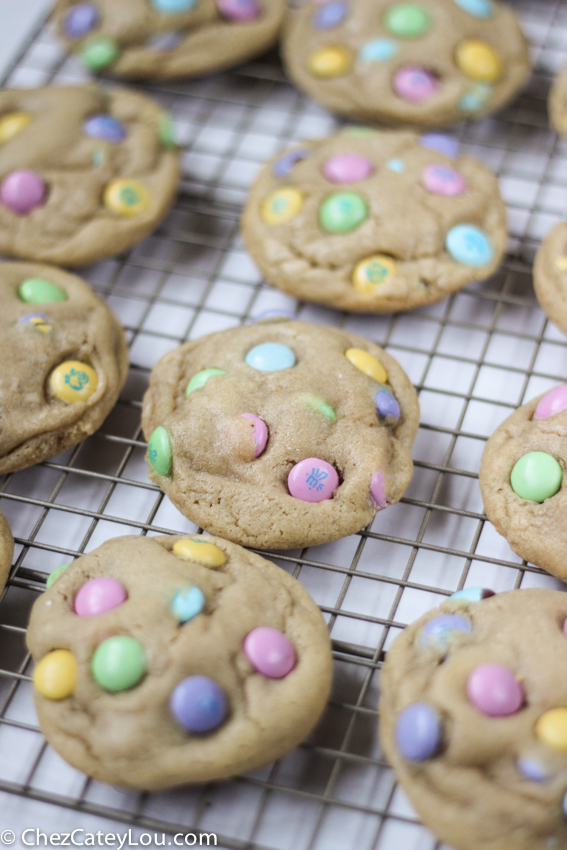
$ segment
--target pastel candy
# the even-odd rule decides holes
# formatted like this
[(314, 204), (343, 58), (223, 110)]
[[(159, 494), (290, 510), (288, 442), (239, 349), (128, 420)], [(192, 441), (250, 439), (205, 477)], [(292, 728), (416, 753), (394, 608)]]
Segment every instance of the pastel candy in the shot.
[(379, 471), (372, 477), (370, 490), (371, 496), (377, 508), (382, 509), (388, 506), (388, 501), (385, 494), (384, 481), (384, 476), (383, 472)]
[(123, 179), (117, 179), (108, 184), (104, 192), (104, 202), (107, 208), (113, 212), (123, 217), (134, 217), (144, 212), (149, 208), (151, 199), (149, 191), (139, 181)]
[(272, 167), (272, 172), (275, 177), (284, 177), (291, 173), (295, 164), (308, 157), (308, 151), (303, 149), (302, 149), (289, 152), (276, 161)]
[(386, 166), (388, 169), (396, 173), (400, 174), (405, 172), (405, 165), (403, 161), (395, 158), (387, 161)]
[(64, 19), (63, 25), (63, 29), (66, 36), (71, 39), (75, 39), (82, 38), (90, 32), (98, 25), (99, 19), (99, 15), (97, 7), (91, 3), (79, 3), (71, 8)]
[(517, 769), (524, 777), (530, 781), (538, 783), (546, 781), (549, 777), (548, 773), (540, 762), (532, 758), (520, 758), (517, 763)]
[(151, 0), (152, 7), (158, 12), (166, 14), (177, 14), (185, 12), (189, 10), (195, 6), (197, 0)]
[(61, 566), (57, 568), (47, 577), (46, 582), (46, 588), (49, 589), (60, 577), (70, 564), (61, 565)]
[(99, 114), (88, 117), (82, 126), (85, 134), (93, 138), (102, 139), (113, 144), (117, 144), (123, 141), (126, 137), (126, 131), (122, 123), (112, 116), (105, 114)]
[(43, 314), (32, 314), (20, 319), (18, 323), (34, 329), (46, 335), (50, 335), (53, 329), (48, 320), (47, 316)]
[(435, 164), (431, 164), (424, 169), (423, 176), (424, 187), (431, 193), (449, 197), (462, 195), (466, 189), (466, 184), (462, 176), (455, 170), (443, 165)]
[(317, 49), (310, 56), (308, 62), (308, 67), (312, 74), (319, 77), (328, 78), (340, 76), (344, 75), (352, 67), (352, 58), (350, 53), (343, 47), (331, 45)]
[(364, 374), (382, 384), (386, 383), (388, 379), (388, 375), (383, 365), (372, 355), (368, 352), (361, 349), (350, 348), (344, 353), (348, 361)]
[(169, 150), (175, 149), (177, 145), (175, 129), (171, 116), (165, 112), (160, 115), (158, 126), (158, 131), (160, 139), (165, 148)]
[(156, 52), (167, 52), (172, 50), (179, 46), (184, 39), (183, 34), (175, 31), (157, 33), (150, 37), (146, 43), (146, 46), (150, 49)]
[(321, 414), (326, 418), (332, 421), (336, 420), (337, 416), (333, 408), (321, 397), (313, 394), (308, 394), (306, 398), (307, 406), (316, 412)]
[(63, 289), (49, 281), (42, 278), (28, 278), (20, 284), (18, 291), (19, 298), (24, 302), (30, 304), (40, 304), (67, 301), (67, 295)]
[(148, 446), (148, 456), (151, 467), (157, 474), (165, 476), (170, 476), (172, 468), (172, 452), (170, 440), (166, 431), (162, 426), (158, 426), (153, 432), (150, 438)]
[(322, 228), (328, 232), (339, 234), (350, 232), (358, 228), (368, 218), (368, 208), (367, 203), (363, 197), (355, 193), (342, 192), (334, 194), (325, 199), (319, 208), (319, 222)]
[(261, 207), (260, 212), (261, 219), (268, 225), (278, 225), (286, 223), (296, 217), (303, 207), (303, 196), (298, 190), (291, 188), (282, 188), (274, 192), (266, 198)]
[(174, 617), (182, 624), (192, 619), (199, 614), (203, 610), (205, 603), (205, 597), (202, 591), (197, 587), (193, 586), (182, 590), (177, 591), (171, 603), (171, 610)]
[(33, 682), (36, 689), (43, 697), (52, 700), (62, 700), (71, 696), (74, 692), (77, 683), (78, 667), (75, 656), (68, 650), (62, 649), (57, 649), (44, 656), (36, 665), (33, 676)]
[(441, 744), (442, 732), (441, 722), (436, 711), (426, 703), (414, 703), (403, 710), (398, 717), (395, 729), (395, 738), (398, 749), (405, 759), (418, 762), (428, 760), (436, 754)]
[(256, 450), (254, 456), (256, 458), (262, 454), (265, 448), (268, 438), (268, 429), (266, 423), (258, 417), (252, 414), (241, 414), (242, 418), (252, 421), (253, 425), (252, 435), (256, 445)]
[(425, 148), (439, 152), (453, 159), (457, 158), (459, 154), (460, 146), (459, 142), (455, 139), (445, 134), (433, 133), (422, 134), (420, 140), (420, 144)]
[(0, 145), (9, 141), (21, 132), (31, 121), (32, 117), (29, 113), (21, 112), (12, 112), (6, 114), (0, 118)]
[(226, 561), (226, 555), (218, 546), (204, 538), (186, 538), (176, 541), (173, 547), (173, 553), (184, 560), (195, 562), (207, 567), (213, 568), (217, 568), (223, 565)]
[(381, 38), (369, 41), (358, 51), (358, 59), (363, 62), (389, 61), (398, 51), (398, 46), (394, 40)]
[(563, 411), (567, 408), (567, 385), (562, 385), (551, 390), (540, 400), (533, 415), (533, 419), (540, 420), (544, 420)]
[(0, 187), (0, 199), (4, 206), (19, 215), (27, 215), (36, 208), (43, 205), (47, 194), (47, 188), (42, 178), (34, 171), (24, 169), (11, 172), (5, 177)]
[(288, 476), (288, 488), (291, 495), (295, 498), (312, 503), (324, 501), (332, 498), (334, 492), (339, 485), (339, 476), (334, 467), (326, 461), (314, 457), (305, 459), (294, 465)]
[(399, 420), (401, 413), (400, 406), (396, 398), (390, 393), (384, 390), (380, 390), (375, 397), (377, 411), (380, 416), (384, 418), (391, 416)]
[(90, 365), (77, 361), (65, 361), (53, 370), (50, 376), (49, 381), (52, 392), (61, 400), (71, 404), (87, 401), (96, 391), (98, 386), (98, 377), (96, 372)]
[(189, 732), (199, 734), (210, 732), (222, 724), (228, 712), (228, 706), (225, 694), (221, 687), (211, 678), (199, 675), (195, 675), (182, 680), (174, 689), (170, 698), (170, 711), (180, 726)]
[(360, 181), (369, 178), (374, 170), (373, 164), (364, 157), (350, 153), (344, 153), (333, 157), (327, 161), (323, 167), (323, 173), (328, 180), (334, 183), (348, 183)]
[(122, 605), (128, 597), (125, 587), (117, 580), (111, 577), (100, 577), (90, 580), (82, 586), (75, 597), (74, 606), (75, 613), (79, 616), (98, 616)]
[(449, 598), (456, 600), (460, 600), (474, 602), (478, 602), (495, 595), (494, 591), (486, 588), (478, 587), (472, 587), (468, 588), (465, 588), (452, 594)]
[(422, 630), (422, 637), (421, 642), (426, 645), (433, 645), (442, 646), (446, 644), (455, 633), (470, 633), (472, 629), (471, 623), (464, 618), (453, 614), (443, 614), (430, 619), (425, 625)]
[(426, 34), (432, 23), (430, 14), (424, 7), (416, 3), (399, 3), (390, 7), (385, 14), (383, 18), (383, 25), (391, 34), (398, 38), (405, 39), (411, 39), (420, 37)]
[(562, 707), (558, 707), (545, 712), (538, 720), (536, 724), (535, 731), (537, 738), (551, 748), (567, 753), (567, 708)]
[(88, 70), (94, 71), (98, 71), (103, 69), (115, 62), (120, 53), (120, 48), (115, 42), (104, 36), (93, 36), (84, 42), (79, 53), (80, 59)]
[(279, 343), (263, 343), (251, 349), (247, 354), (244, 361), (251, 367), (259, 371), (266, 372), (279, 371), (293, 367), (297, 361), (294, 352), (288, 347)]
[(522, 499), (541, 503), (555, 495), (561, 487), (563, 475), (561, 466), (553, 456), (543, 452), (530, 452), (519, 459), (514, 466), (511, 475), (510, 482), (513, 490)]
[(258, 0), (217, 0), (217, 5), (219, 10), (224, 17), (234, 21), (250, 21), (260, 16), (262, 10)]
[(493, 93), (493, 86), (486, 84), (478, 83), (464, 93), (459, 103), (459, 107), (466, 112), (474, 112), (479, 111), (486, 107), (492, 99)]
[(393, 81), (393, 87), (395, 92), (403, 99), (409, 102), (416, 103), (420, 103), (430, 99), (436, 93), (439, 84), (437, 78), (425, 68), (414, 66), (407, 66), (398, 70), (395, 75)]
[(196, 390), (204, 388), (205, 386), (212, 377), (219, 376), (224, 376), (227, 374), (224, 370), (216, 368), (212, 368), (203, 370), (193, 376), (186, 388), (186, 397)]
[(459, 224), (450, 229), (446, 238), (446, 248), (453, 258), (458, 262), (475, 267), (481, 267), (491, 262), (494, 255), (494, 250), (488, 236), (476, 226), (465, 224)]
[(248, 634), (244, 642), (244, 652), (252, 667), (266, 678), (279, 679), (283, 678), (289, 674), (296, 664), (296, 655), (293, 645), (287, 636), (277, 629), (270, 627), (258, 627)]
[(91, 671), (94, 679), (101, 688), (110, 692), (118, 692), (129, 689), (137, 685), (145, 675), (146, 671), (145, 651), (141, 644), (131, 636), (119, 635), (105, 639), (95, 650), (91, 663)]
[(459, 44), (455, 53), (455, 60), (458, 67), (470, 78), (481, 83), (495, 83), (503, 76), (503, 65), (499, 54), (493, 46), (479, 39), (467, 39)]
[(478, 18), (490, 18), (494, 13), (494, 8), (490, 0), (454, 0), (455, 3), (471, 15)]
[(391, 258), (385, 255), (377, 254), (363, 259), (356, 266), (353, 273), (353, 286), (359, 291), (365, 294), (375, 294), (376, 288), (390, 279), (395, 275), (397, 267), (396, 262)]
[(476, 667), (469, 675), (466, 688), (468, 697), (472, 704), (482, 713), (490, 717), (508, 716), (514, 714), (523, 706), (524, 696), (522, 688), (513, 672), (506, 666), (494, 663), (486, 663)]
[(348, 8), (348, 4), (342, 0), (335, 0), (332, 2), (326, 3), (312, 15), (312, 26), (316, 29), (331, 29), (341, 24), (347, 15)]

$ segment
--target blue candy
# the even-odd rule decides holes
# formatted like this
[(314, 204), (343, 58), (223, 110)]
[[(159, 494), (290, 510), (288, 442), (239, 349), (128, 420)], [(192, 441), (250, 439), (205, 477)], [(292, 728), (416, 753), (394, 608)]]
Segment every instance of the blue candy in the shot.
[(471, 15), (478, 18), (489, 18), (493, 16), (494, 12), (494, 8), (490, 0), (454, 0), (458, 6)]
[(272, 170), (273, 175), (277, 177), (286, 177), (292, 170), (294, 165), (301, 160), (307, 158), (308, 154), (308, 151), (302, 149), (300, 150), (296, 150), (286, 154), (274, 163)]
[(95, 114), (86, 119), (83, 125), (83, 130), (89, 137), (101, 139), (114, 144), (122, 142), (126, 137), (126, 131), (122, 123), (112, 116), (105, 114)]
[(467, 91), (462, 97), (459, 103), (459, 107), (466, 112), (475, 112), (485, 108), (491, 99), (493, 92), (493, 87), (485, 83), (479, 83)]
[(400, 174), (405, 172), (405, 166), (402, 160), (398, 159), (391, 159), (385, 164), (388, 169)]
[(484, 266), (492, 261), (494, 254), (492, 243), (483, 231), (473, 225), (461, 224), (452, 228), (446, 236), (446, 249), (457, 262), (476, 267)]
[(297, 361), (294, 352), (286, 346), (279, 343), (265, 343), (254, 347), (247, 354), (244, 361), (255, 370), (267, 372), (278, 371), (293, 367)]
[(196, 4), (197, 0), (151, 0), (152, 7), (157, 11), (162, 13), (171, 14), (181, 13), (190, 10)]
[(411, 761), (423, 761), (432, 757), (439, 749), (442, 733), (441, 723), (437, 714), (432, 707), (425, 703), (414, 703), (401, 712), (396, 723), (395, 734), (396, 743), (403, 757)]
[(205, 602), (205, 598), (203, 592), (197, 587), (192, 587), (178, 591), (173, 598), (171, 605), (171, 610), (173, 614), (180, 623), (185, 623), (199, 614), (203, 609)]
[(362, 61), (366, 62), (381, 61), (386, 61), (392, 58), (398, 52), (398, 46), (394, 40), (383, 38), (368, 41), (358, 52), (358, 58)]
[(451, 599), (463, 600), (473, 602), (479, 602), (495, 594), (492, 590), (480, 587), (470, 587), (458, 591), (451, 595)]
[(177, 722), (190, 733), (206, 733), (218, 727), (225, 719), (228, 709), (226, 697), (220, 686), (213, 680), (207, 677), (199, 675), (195, 675), (182, 680), (174, 689), (170, 698), (170, 709)]
[(331, 29), (341, 24), (347, 15), (348, 7), (347, 3), (342, 0), (334, 0), (334, 2), (327, 3), (314, 13), (312, 20), (313, 27), (317, 29)]

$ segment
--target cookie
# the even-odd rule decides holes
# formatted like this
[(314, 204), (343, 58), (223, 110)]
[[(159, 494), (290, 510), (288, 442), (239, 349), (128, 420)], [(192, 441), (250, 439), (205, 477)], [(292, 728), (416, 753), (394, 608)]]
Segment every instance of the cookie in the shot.
[(0, 254), (74, 267), (113, 256), (137, 243), (155, 229), (173, 204), (178, 182), (178, 158), (168, 117), (159, 106), (144, 96), (124, 89), (105, 90), (93, 85), (86, 86), (4, 90), (0, 92)]
[(295, 747), (313, 728), (325, 706), (330, 689), (332, 664), (328, 631), (320, 611), (300, 583), (283, 570), (255, 554), (218, 538), (172, 536), (168, 537), (123, 537), (111, 540), (63, 570), (33, 608), (26, 640), (36, 663), (34, 674), (35, 698), (41, 728), (50, 744), (73, 766), (102, 781), (144, 790), (223, 778), (267, 764)]
[(563, 385), (535, 398), (518, 409), (501, 424), (488, 441), (483, 454), (480, 471), (480, 485), (486, 514), (499, 533), (506, 538), (510, 546), (518, 555), (564, 580), (567, 580), (565, 512), (567, 508), (567, 479), (563, 482), (563, 472), (567, 464), (567, 385)]
[(421, 0), (411, 3), (388, 0), (314, 0), (289, 13), (283, 39), (283, 58), (290, 77), (308, 95), (339, 114), (370, 122), (433, 128), (449, 125), (465, 118), (478, 118), (498, 110), (514, 97), (526, 82), (530, 72), (527, 42), (511, 9), (492, 0)]
[(483, 599), (490, 592), (472, 588), (459, 593), (405, 629), (388, 652), (381, 676), (380, 732), (382, 746), (400, 782), (423, 821), (445, 842), (456, 850), (559, 850), (567, 845), (567, 684), (561, 672), (563, 660), (567, 664), (567, 593), (538, 589), (517, 590)]
[(386, 312), (406, 310), (438, 301), (472, 281), (486, 278), (499, 267), (506, 245), (506, 213), (495, 176), (475, 159), (460, 154), (457, 141), (438, 134), (419, 135), (406, 131), (376, 131), (355, 127), (320, 141), (305, 143), (272, 160), (261, 173), (251, 191), (243, 214), (242, 230), (247, 247), (268, 281), (296, 297), (351, 311)]
[(150, 476), (185, 516), (210, 532), (250, 547), (286, 549), (320, 544), (357, 532), (371, 521), (378, 510), (401, 499), (413, 473), (410, 450), (417, 431), (419, 410), (415, 391), (398, 363), (375, 344), (349, 332), (282, 318), (227, 330), (192, 341), (163, 356), (154, 369), (143, 402), (142, 425), (147, 441)]
[(285, 9), (285, 0), (119, 0), (97, 0), (93, 2), (77, 2), (73, 0), (59, 0), (55, 11), (56, 27), (67, 48), (77, 52), (82, 64), (91, 72), (106, 71), (117, 77), (154, 80), (200, 76), (235, 66), (265, 51), (276, 42)]
[(567, 335), (567, 222), (559, 222), (545, 238), (537, 252), (534, 264), (534, 288), (540, 305), (549, 319)]
[(563, 137), (567, 139), (567, 64), (555, 77), (551, 88), (548, 101), (548, 109), (550, 121), (553, 128)]
[(21, 263), (2, 263), (0, 267), (0, 438), (0, 475), (28, 467), (79, 443), (99, 427), (116, 402), (128, 372), (128, 350), (122, 329), (112, 312), (84, 281), (76, 276), (51, 267)]
[(14, 548), (14, 542), (8, 521), (0, 510), (0, 593), (2, 592), (9, 574), (12, 563), (12, 559)]

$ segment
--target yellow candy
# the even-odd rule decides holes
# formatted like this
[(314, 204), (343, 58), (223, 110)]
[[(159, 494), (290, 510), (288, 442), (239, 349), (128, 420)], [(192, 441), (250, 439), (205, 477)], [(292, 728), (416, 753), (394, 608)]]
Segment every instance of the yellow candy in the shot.
[(0, 144), (7, 142), (14, 137), (30, 123), (31, 119), (31, 115), (23, 112), (13, 112), (7, 114), (0, 119)]
[(365, 294), (371, 294), (375, 292), (377, 286), (387, 281), (396, 271), (397, 265), (392, 259), (384, 255), (374, 255), (360, 261), (354, 269), (353, 278), (353, 285), (359, 291)]
[(567, 271), (567, 256), (560, 256), (555, 259), (555, 264), (558, 269), (563, 272)]
[(380, 383), (386, 383), (388, 378), (387, 372), (381, 363), (373, 356), (367, 352), (360, 349), (352, 348), (345, 351), (345, 356), (354, 366), (366, 375)]
[(298, 190), (291, 188), (283, 188), (274, 192), (266, 198), (261, 207), (261, 218), (266, 224), (273, 225), (282, 224), (294, 218), (301, 211), (303, 204), (303, 197)]
[(555, 708), (544, 713), (537, 722), (535, 729), (536, 735), (542, 742), (555, 749), (567, 751), (567, 708)]
[(308, 63), (309, 70), (315, 75), (319, 77), (334, 77), (343, 75), (352, 67), (352, 58), (350, 53), (342, 47), (336, 46), (327, 46), (314, 51), (309, 58)]
[(460, 43), (456, 51), (456, 62), (458, 66), (467, 76), (476, 81), (487, 83), (495, 83), (502, 77), (503, 71), (502, 61), (496, 49), (486, 42), (476, 39), (469, 39)]
[(67, 650), (60, 649), (51, 652), (42, 658), (36, 667), (33, 676), (34, 687), (45, 697), (52, 700), (62, 700), (71, 696), (76, 688), (78, 666), (74, 654)]
[(173, 547), (173, 553), (183, 559), (199, 563), (205, 566), (214, 568), (222, 566), (226, 562), (226, 557), (223, 551), (214, 544), (209, 542), (205, 539), (195, 538), (186, 538), (176, 542)]
[(132, 180), (120, 179), (107, 184), (104, 194), (104, 202), (108, 209), (124, 217), (134, 217), (146, 211), (150, 204), (150, 193), (140, 182)]
[(96, 371), (90, 366), (79, 361), (64, 361), (51, 373), (50, 382), (52, 391), (61, 400), (70, 403), (74, 403), (88, 400), (96, 390), (98, 385), (98, 379)]

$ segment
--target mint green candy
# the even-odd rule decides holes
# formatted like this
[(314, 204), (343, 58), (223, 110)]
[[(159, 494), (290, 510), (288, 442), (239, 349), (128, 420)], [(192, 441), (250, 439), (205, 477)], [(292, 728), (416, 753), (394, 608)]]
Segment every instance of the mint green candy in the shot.
[(121, 635), (106, 639), (96, 649), (91, 662), (91, 671), (94, 679), (103, 689), (112, 692), (117, 692), (130, 689), (139, 683), (146, 673), (146, 662), (144, 648), (137, 640), (129, 636)]
[(70, 563), (62, 565), (55, 570), (50, 574), (46, 580), (46, 588), (49, 589), (60, 577), (63, 573), (70, 565)]
[(518, 460), (511, 473), (511, 487), (520, 498), (540, 503), (555, 495), (561, 487), (563, 474), (561, 466), (552, 455), (542, 452), (530, 452)]
[(172, 452), (170, 440), (166, 430), (162, 426), (158, 426), (151, 435), (148, 447), (148, 453), (150, 465), (154, 472), (163, 476), (170, 476), (172, 468)]
[(118, 45), (110, 39), (102, 36), (98, 36), (87, 40), (82, 47), (80, 51), (80, 57), (83, 63), (88, 70), (95, 71), (101, 70), (112, 64), (118, 58), (120, 51)]
[(417, 38), (425, 34), (429, 29), (431, 25), (431, 17), (428, 11), (419, 4), (411, 3), (398, 3), (386, 11), (383, 20), (384, 27), (393, 35), (399, 38), (406, 39), (410, 39)]
[(223, 376), (227, 374), (226, 371), (215, 368), (211, 368), (202, 371), (193, 376), (188, 385), (186, 391), (186, 395), (187, 397), (194, 391), (198, 389), (202, 389), (210, 379), (215, 376)]
[(159, 136), (162, 143), (166, 149), (172, 149), (176, 147), (176, 143), (173, 124), (171, 117), (165, 113), (160, 117), (159, 126)]
[(320, 413), (330, 420), (334, 420), (337, 418), (334, 409), (320, 397), (316, 395), (309, 395), (307, 398), (307, 403), (310, 408), (316, 412)]
[(67, 294), (58, 286), (49, 281), (42, 278), (28, 278), (19, 286), (18, 295), (23, 302), (31, 304), (41, 304), (53, 302), (61, 302), (67, 300)]
[(323, 229), (332, 233), (347, 233), (359, 227), (366, 219), (368, 215), (368, 209), (367, 204), (363, 197), (355, 193), (343, 192), (334, 194), (328, 197), (322, 204), (319, 211), (319, 221)]

